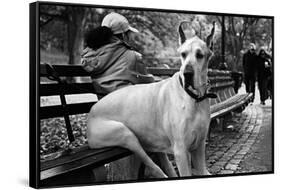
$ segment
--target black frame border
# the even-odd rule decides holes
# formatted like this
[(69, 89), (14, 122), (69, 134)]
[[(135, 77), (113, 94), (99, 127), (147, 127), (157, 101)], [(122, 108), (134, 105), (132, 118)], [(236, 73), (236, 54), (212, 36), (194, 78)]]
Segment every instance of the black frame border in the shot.
[(30, 122), (29, 131), (29, 184), (31, 187), (38, 188), (41, 186), (39, 185), (40, 179), (40, 128), (37, 126), (40, 126), (39, 111), (40, 102), (39, 91), (39, 84), (40, 82), (39, 77), (40, 57), (39, 53), (40, 51), (40, 47), (39, 17), (39, 2), (29, 3), (29, 11), (30, 13), (29, 18), (29, 22), (30, 27), (29, 32), (29, 46), (30, 50), (29, 55), (30, 62), (29, 69), (30, 74), (29, 77), (29, 124)]
[[(151, 182), (176, 180), (195, 179), (213, 178), (222, 177), (230, 177), (254, 175), (269, 174), (275, 174), (274, 145), (275, 134), (274, 131), (275, 126), (274, 117), (274, 104), (275, 86), (274, 73), (275, 71), (274, 66), (275, 62), (274, 55), (274, 16), (264, 15), (239, 14), (237, 13), (224, 13), (200, 11), (178, 10), (165, 9), (141, 7), (132, 7), (108, 5), (83, 4), (77, 3), (52, 2), (48, 1), (38, 1), (29, 4), (29, 47), (30, 51), (29, 56), (30, 56), (29, 73), (30, 71), (29, 80), (29, 124), (30, 122), (29, 131), (29, 185), (34, 188), (43, 188), (66, 187), (71, 187), (95, 185), (105, 185), (129, 183), (144, 182)], [(272, 171), (231, 174), (226, 174), (211, 176), (202, 176), (180, 177), (175, 178), (161, 179), (131, 180), (108, 182), (97, 182), (73, 185), (50, 185), (48, 186), (41, 184), (40, 177), (40, 126), (39, 111), (40, 103), (39, 90), (40, 78), (39, 74), (40, 64), (40, 26), (39, 22), (40, 14), (40, 5), (64, 6), (87, 7), (96, 8), (119, 9), (146, 11), (154, 11), (171, 13), (190, 14), (212, 15), (221, 16), (248, 17), (270, 19), (272, 20), (272, 55), (273, 65), (272, 67), (273, 71), (272, 75), (273, 79), (272, 113)]]

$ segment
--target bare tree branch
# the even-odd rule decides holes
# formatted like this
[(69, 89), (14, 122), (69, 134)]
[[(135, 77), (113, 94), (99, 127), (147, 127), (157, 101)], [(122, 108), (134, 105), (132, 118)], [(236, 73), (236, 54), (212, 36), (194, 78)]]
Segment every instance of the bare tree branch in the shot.
[(47, 21), (41, 21), (40, 19), (40, 27), (42, 27), (46, 25), (50, 22), (54, 20), (53, 16), (52, 18), (45, 20)]

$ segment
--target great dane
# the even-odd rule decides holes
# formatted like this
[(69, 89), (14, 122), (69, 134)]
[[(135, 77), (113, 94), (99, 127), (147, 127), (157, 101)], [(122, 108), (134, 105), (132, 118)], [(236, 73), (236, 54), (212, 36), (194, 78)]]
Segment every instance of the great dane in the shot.
[[(150, 171), (152, 175), (158, 178), (173, 177), (178, 176), (167, 157), (167, 153), (174, 155), (180, 176), (203, 175), (210, 175), (206, 168), (205, 157), (205, 142), (208, 131), (210, 119), (210, 106), (208, 98), (213, 98), (214, 94), (208, 93), (208, 83), (207, 75), (208, 61), (212, 54), (210, 48), (214, 33), (214, 23), (212, 31), (205, 42), (199, 38), (191, 27), (185, 27), (185, 33), (183, 27), (184, 21), (179, 26), (179, 36), (180, 46), (178, 50), (181, 56), (181, 60), (182, 64), (179, 72), (175, 73), (172, 77), (156, 83), (146, 84), (142, 84), (126, 87), (109, 94), (92, 107), (89, 113), (87, 123), (87, 133), (88, 143), (90, 148), (99, 148), (113, 146), (118, 146), (126, 148), (135, 153), (142, 161)], [(158, 156), (162, 167), (161, 168), (148, 156), (147, 152), (155, 152)]]

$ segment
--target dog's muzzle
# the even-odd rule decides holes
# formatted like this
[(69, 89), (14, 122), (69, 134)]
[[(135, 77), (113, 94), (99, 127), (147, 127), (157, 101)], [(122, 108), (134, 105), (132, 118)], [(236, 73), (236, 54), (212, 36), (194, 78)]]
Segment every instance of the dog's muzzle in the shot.
[(184, 73), (184, 78), (186, 87), (187, 86), (192, 86), (190, 87), (195, 88), (194, 85), (194, 72), (186, 72), (188, 73)]
[(190, 87), (195, 88), (194, 85), (194, 71), (191, 65), (186, 65), (184, 71), (184, 84), (187, 86), (192, 86)]
[(206, 87), (205, 92), (203, 95), (200, 95), (194, 87), (194, 73), (192, 72), (187, 72), (189, 73), (184, 73), (185, 81), (185, 85), (184, 87), (183, 82), (180, 76), (179, 79), (181, 85), (190, 97), (191, 96), (194, 100), (195, 98), (196, 102), (200, 102), (208, 98), (217, 98), (217, 95), (213, 93), (210, 93), (208, 92), (209, 84), (205, 84)]

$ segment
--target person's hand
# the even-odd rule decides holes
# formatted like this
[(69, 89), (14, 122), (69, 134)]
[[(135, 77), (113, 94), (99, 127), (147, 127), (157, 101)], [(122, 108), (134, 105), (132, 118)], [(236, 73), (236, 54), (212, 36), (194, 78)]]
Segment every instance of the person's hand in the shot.
[(87, 72), (91, 72), (97, 67), (98, 63), (98, 59), (94, 59), (86, 60), (88, 59), (83, 59), (82, 61), (82, 65), (83, 69), (87, 71)]
[(265, 61), (265, 66), (266, 68), (270, 67), (269, 62), (267, 61)]

